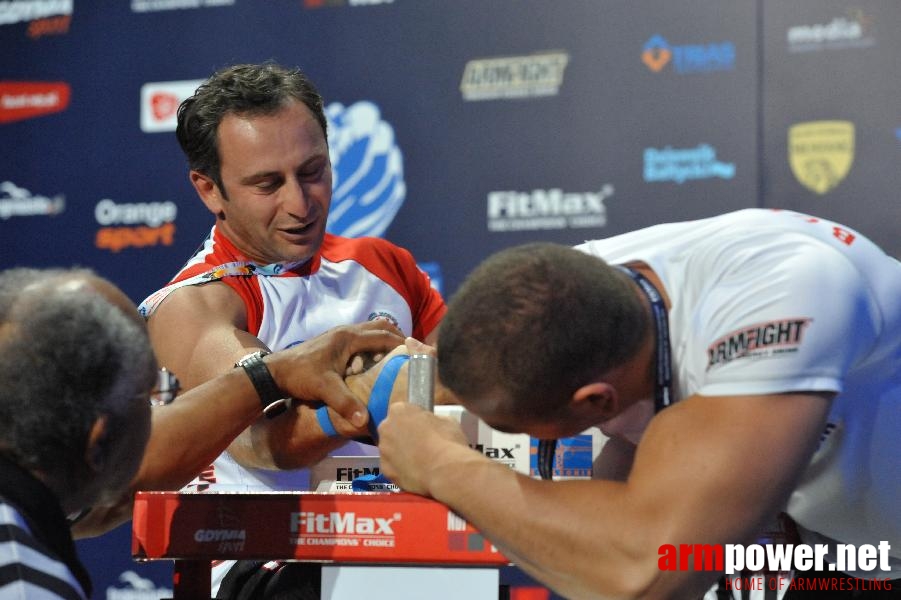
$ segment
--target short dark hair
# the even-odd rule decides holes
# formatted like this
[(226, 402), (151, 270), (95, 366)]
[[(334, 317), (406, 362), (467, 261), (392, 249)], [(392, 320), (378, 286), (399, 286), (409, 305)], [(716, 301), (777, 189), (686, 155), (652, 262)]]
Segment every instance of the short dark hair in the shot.
[(131, 318), (99, 293), (90, 293), (81, 288), (76, 292), (52, 283), (59, 280), (97, 277), (89, 270), (15, 268), (0, 272), (0, 451), (24, 468), (63, 478), (62, 484), (74, 487), (92, 426), (99, 416), (106, 415), (115, 423), (126, 418), (136, 396), (150, 391), (154, 380), (156, 362), (145, 330), (138, 319)]
[(578, 387), (622, 364), (636, 353), (648, 330), (649, 320), (629, 278), (598, 258), (569, 247), (550, 243), (531, 243), (503, 250), (488, 258), (471, 273), (448, 303), (448, 310), (440, 326), (438, 348), (439, 378), (462, 400), (501, 391), (519, 409), (530, 412), (534, 418), (546, 417), (568, 400)]
[(212, 178), (222, 191), (218, 137), (218, 126), (227, 114), (250, 115), (267, 115), (277, 112), (293, 99), (303, 103), (314, 115), (327, 139), (327, 123), (321, 96), (310, 79), (297, 68), (287, 68), (271, 62), (258, 64), (239, 64), (219, 70), (197, 88), (194, 94), (182, 102), (178, 109), (176, 137), (188, 160), (189, 167)]

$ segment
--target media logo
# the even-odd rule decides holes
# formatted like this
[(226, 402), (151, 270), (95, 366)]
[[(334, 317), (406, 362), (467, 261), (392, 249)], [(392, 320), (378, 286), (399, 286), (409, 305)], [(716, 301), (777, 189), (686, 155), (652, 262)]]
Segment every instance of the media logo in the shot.
[(97, 223), (102, 226), (97, 232), (95, 238), (95, 247), (116, 253), (128, 247), (139, 248), (164, 245), (169, 246), (173, 244), (176, 229), (174, 221), (177, 215), (177, 205), (172, 201), (145, 203), (118, 203), (110, 199), (103, 199), (96, 204), (94, 213)]
[(736, 51), (734, 44), (728, 41), (703, 44), (671, 45), (662, 35), (653, 35), (645, 44), (642, 51), (641, 59), (648, 69), (656, 73), (663, 71), (667, 66), (672, 65), (673, 70), (679, 74), (700, 73), (731, 70), (735, 69)]
[(235, 4), (235, 0), (131, 0), (131, 10), (138, 13), (149, 12), (155, 12), (188, 9), (207, 8), (225, 6), (230, 6)]
[(331, 104), (325, 108), (329, 133), (329, 148), (333, 174), (333, 193), (327, 228), (330, 233), (348, 237), (381, 236), (388, 227), (403, 203), (406, 195), (402, 153), (397, 144), (392, 126), (382, 119), (379, 108), (371, 102), (361, 101), (346, 107), (339, 103)]
[(68, 107), (71, 93), (69, 85), (64, 82), (22, 82), (0, 81), (0, 124), (38, 117), (63, 111)]
[(552, 51), (522, 56), (500, 57), (471, 60), (466, 64), (460, 86), (464, 100), (471, 101), (552, 96), (557, 95), (563, 82), (564, 72), (570, 56), (564, 51)]
[(3, 181), (0, 185), (0, 221), (5, 221), (13, 217), (30, 216), (54, 216), (63, 212), (65, 208), (65, 197), (61, 194), (51, 197), (33, 194), (27, 189), (20, 187), (9, 181)]
[(737, 168), (734, 163), (722, 162), (717, 159), (717, 153), (715, 148), (708, 144), (701, 144), (693, 148), (678, 149), (667, 146), (661, 149), (645, 148), (644, 153), (643, 180), (648, 183), (667, 182), (684, 183), (684, 181), (716, 178), (723, 179), (733, 179)]
[(196, 90), (205, 80), (204, 79), (145, 83), (141, 88), (140, 128), (143, 132), (149, 133), (175, 131), (177, 124), (177, 110), (182, 101), (193, 95)]
[(152, 580), (142, 577), (130, 569), (121, 573), (119, 576), (120, 585), (128, 586), (123, 588), (107, 586), (105, 600), (157, 600), (160, 598), (171, 597), (173, 593), (173, 589), (162, 587), (158, 587)]
[(529, 192), (507, 191), (490, 191), (487, 198), (487, 226), (490, 231), (502, 232), (507, 231), (575, 229), (606, 226), (607, 220), (605, 201), (614, 194), (613, 184), (604, 184), (598, 192), (587, 192), (569, 193), (557, 188), (548, 190), (536, 189)]
[(789, 51), (794, 53), (853, 48), (867, 48), (875, 45), (875, 38), (869, 34), (872, 27), (872, 19), (858, 9), (848, 9), (848, 17), (835, 17), (828, 23), (809, 25), (800, 25), (789, 28), (786, 35)]
[(799, 123), (790, 127), (788, 134), (788, 156), (791, 170), (800, 183), (817, 194), (824, 194), (835, 188), (848, 174), (853, 163), (855, 151), (855, 125), (848, 121), (831, 120)]

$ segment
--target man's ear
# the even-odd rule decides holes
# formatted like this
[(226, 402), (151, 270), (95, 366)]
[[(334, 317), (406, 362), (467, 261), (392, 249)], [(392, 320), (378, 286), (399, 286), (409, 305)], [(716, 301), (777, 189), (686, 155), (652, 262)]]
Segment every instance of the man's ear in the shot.
[(85, 462), (92, 471), (99, 473), (104, 469), (107, 458), (108, 432), (108, 419), (106, 415), (102, 415), (95, 420), (91, 428), (88, 439), (88, 444), (85, 453)]
[(216, 183), (210, 177), (192, 169), (189, 174), (190, 181), (208, 210), (219, 218), (224, 218), (223, 203), (223, 199), (221, 191)]
[(589, 416), (597, 422), (605, 421), (618, 414), (620, 407), (619, 397), (616, 388), (607, 382), (595, 381), (579, 387), (573, 394), (571, 400), (571, 407)]

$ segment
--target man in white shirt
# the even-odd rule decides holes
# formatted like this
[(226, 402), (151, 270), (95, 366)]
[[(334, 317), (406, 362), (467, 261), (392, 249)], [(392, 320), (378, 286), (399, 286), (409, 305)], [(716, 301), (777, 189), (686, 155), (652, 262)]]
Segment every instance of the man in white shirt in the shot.
[[(468, 449), (458, 428), (412, 406), (395, 403), (379, 430), (383, 472), (405, 489), (434, 497), (470, 521), (521, 567), (566, 597), (699, 597), (720, 574), (714, 570), (661, 569), (662, 548), (669, 544), (749, 544), (783, 511), (797, 524), (805, 543), (888, 544), (877, 569), (853, 574), (884, 580), (897, 578), (901, 552), (901, 389), (901, 265), (858, 232), (833, 222), (792, 212), (749, 209), (699, 221), (666, 224), (570, 248), (535, 243), (497, 253), (474, 271), (451, 301), (440, 331), (439, 376), (466, 407), (496, 429), (526, 433), (541, 439), (563, 438), (597, 425), (612, 438), (604, 453), (625, 467), (605, 481), (537, 481), (500, 468)], [(426, 470), (413, 457), (424, 455), (435, 457)]]

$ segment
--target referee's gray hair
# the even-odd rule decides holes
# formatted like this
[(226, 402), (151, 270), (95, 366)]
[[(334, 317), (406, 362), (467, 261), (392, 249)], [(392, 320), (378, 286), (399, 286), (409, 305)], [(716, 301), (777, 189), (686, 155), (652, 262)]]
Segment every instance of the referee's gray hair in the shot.
[(0, 451), (25, 468), (72, 476), (83, 457), (91, 427), (99, 415), (106, 415), (115, 428), (124, 420), (135, 397), (151, 390), (156, 364), (146, 332), (138, 319), (130, 317), (100, 293), (88, 287), (59, 285), (69, 280), (76, 282), (98, 277), (88, 269), (40, 269), (16, 268), (0, 272)]

